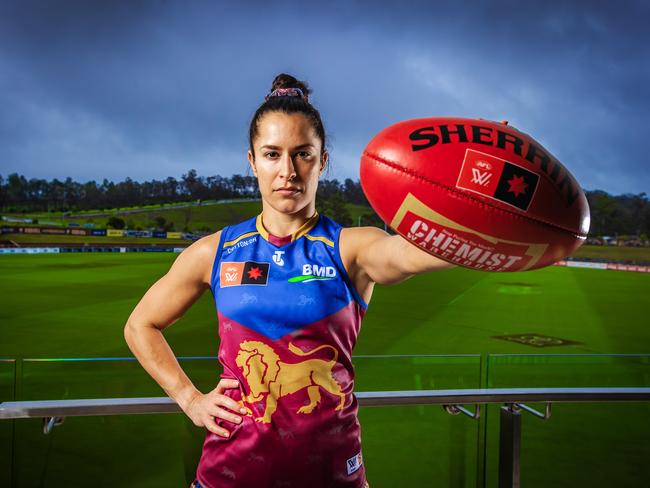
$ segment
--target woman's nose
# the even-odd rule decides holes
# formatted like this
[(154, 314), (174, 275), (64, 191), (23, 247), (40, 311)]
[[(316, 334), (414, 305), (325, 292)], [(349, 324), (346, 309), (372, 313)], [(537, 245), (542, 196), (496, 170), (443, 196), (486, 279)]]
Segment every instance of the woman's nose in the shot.
[(294, 162), (290, 154), (287, 154), (282, 156), (280, 171), (280, 176), (285, 178), (289, 180), (296, 176)]

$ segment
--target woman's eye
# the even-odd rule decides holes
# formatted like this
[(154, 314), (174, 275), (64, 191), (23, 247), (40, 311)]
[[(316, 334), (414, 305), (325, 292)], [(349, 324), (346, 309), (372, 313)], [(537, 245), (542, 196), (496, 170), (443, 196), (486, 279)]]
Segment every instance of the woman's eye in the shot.
[(264, 155), (268, 158), (274, 158), (278, 157), (278, 153), (275, 151), (271, 151), (269, 152), (268, 152)]
[(312, 155), (308, 152), (304, 151), (300, 152), (299, 151), (298, 156), (302, 159), (307, 159)]

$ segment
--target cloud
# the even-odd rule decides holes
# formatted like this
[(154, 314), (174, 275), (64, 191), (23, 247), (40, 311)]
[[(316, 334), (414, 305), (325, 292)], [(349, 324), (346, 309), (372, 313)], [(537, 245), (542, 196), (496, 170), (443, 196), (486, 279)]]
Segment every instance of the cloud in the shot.
[(278, 72), (285, 71), (308, 80), (314, 89), (313, 102), (320, 108), (331, 140), (334, 178), (356, 177), (362, 148), (381, 128), (400, 120), (424, 116), (449, 115), (503, 119), (535, 137), (569, 167), (586, 189), (602, 188), (614, 193), (650, 191), (650, 175), (644, 166), (645, 116), (650, 98), (650, 64), (646, 51), (648, 7), (645, 2), (438, 2), (414, 1), (391, 4), (338, 1), (327, 4), (179, 2), (13, 2), (0, 6), (0, 102), (5, 109), (0, 116), (0, 175), (16, 171), (29, 177), (91, 179), (145, 179), (179, 175), (194, 167), (201, 175), (244, 173), (248, 122)]

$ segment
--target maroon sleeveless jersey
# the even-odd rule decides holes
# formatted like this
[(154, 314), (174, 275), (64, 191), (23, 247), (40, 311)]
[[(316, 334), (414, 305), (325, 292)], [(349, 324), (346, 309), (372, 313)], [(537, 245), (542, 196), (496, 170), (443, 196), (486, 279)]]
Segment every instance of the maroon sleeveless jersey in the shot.
[(220, 342), (218, 358), (223, 367), (222, 377), (239, 380), (239, 387), (224, 392), (249, 410), (239, 425), (216, 417), (217, 423), (232, 433), (228, 439), (207, 431), (197, 472), (198, 482), (208, 488), (292, 488), (362, 488), (367, 484), (361, 449), (361, 428), (357, 417), (358, 403), (353, 391), (354, 373), (351, 356), (367, 306), (350, 281), (339, 255), (340, 226), (327, 217), (316, 214), (290, 238), (278, 240), (264, 229), (260, 216), (224, 229), (213, 265), (211, 285), (218, 316)]

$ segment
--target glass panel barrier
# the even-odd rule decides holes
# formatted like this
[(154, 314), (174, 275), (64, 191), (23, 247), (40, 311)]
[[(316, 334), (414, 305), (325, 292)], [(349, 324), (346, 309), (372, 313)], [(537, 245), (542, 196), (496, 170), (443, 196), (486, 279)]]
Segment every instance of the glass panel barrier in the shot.
[[(361, 407), (359, 412), (362, 434), (363, 458), (369, 483), (372, 488), (404, 486), (476, 487), (478, 467), (477, 446), (479, 439), (479, 422), (463, 415), (453, 417), (444, 411), (441, 406), (414, 406), (392, 407)], [(447, 356), (358, 356), (353, 358), (356, 372), (355, 391), (380, 391), (479, 388), (481, 359), (479, 355)]]
[[(194, 425), (185, 415), (177, 414), (134, 415), (74, 417), (66, 418), (63, 425), (54, 428), (49, 435), (42, 434), (42, 419), (16, 419), (16, 443), (14, 447), (14, 487), (36, 487), (79, 486), (85, 484), (110, 487), (117, 486), (157, 487), (188, 486), (193, 479), (201, 450), (204, 431)], [(105, 358), (67, 359), (24, 359), (19, 400), (74, 399), (132, 397), (157, 397), (166, 395), (134, 358)], [(181, 365), (200, 391), (208, 391), (216, 386), (220, 371), (216, 358), (178, 358)]]
[[(14, 447), (14, 487), (78, 486), (82, 482), (102, 486), (165, 487), (188, 486), (194, 477), (206, 431), (196, 426), (183, 414), (152, 414), (68, 418), (48, 435), (42, 434), (42, 419), (21, 419), (16, 421), (16, 443)], [(403, 485), (436, 484), (443, 486), (476, 486), (478, 422), (463, 416), (452, 417), (439, 406), (361, 408), (359, 414), (362, 430), (364, 460), (372, 488)], [(18, 400), (35, 400), (164, 396), (163, 392), (134, 358), (104, 358), (70, 359), (23, 359)], [(480, 386), (480, 355), (464, 356), (353, 356), (356, 374), (355, 391), (420, 389), (475, 388)], [(215, 357), (197, 358), (178, 358), (183, 369), (201, 391), (207, 392), (218, 384), (221, 368)]]
[[(4, 420), (0, 422), (0, 486), (11, 486), (11, 469), (13, 446), (13, 438), (14, 420)], [(15, 359), (6, 359), (0, 358), (0, 402), (9, 401), (14, 401), (15, 383), (15, 367), (16, 363)]]
[[(594, 403), (574, 404), (554, 403), (550, 420), (543, 421), (525, 412), (521, 412), (522, 428), (521, 451), (521, 485), (528, 487), (548, 487), (603, 486), (629, 487), (645, 486), (650, 476), (650, 415), (650, 403)], [(650, 387), (650, 355), (493, 355), (487, 357), (487, 385), (491, 388), (603, 387)], [(486, 486), (497, 486), (499, 454), (499, 406), (489, 406), (486, 418)], [(543, 412), (544, 404), (530, 403), (531, 407)]]

